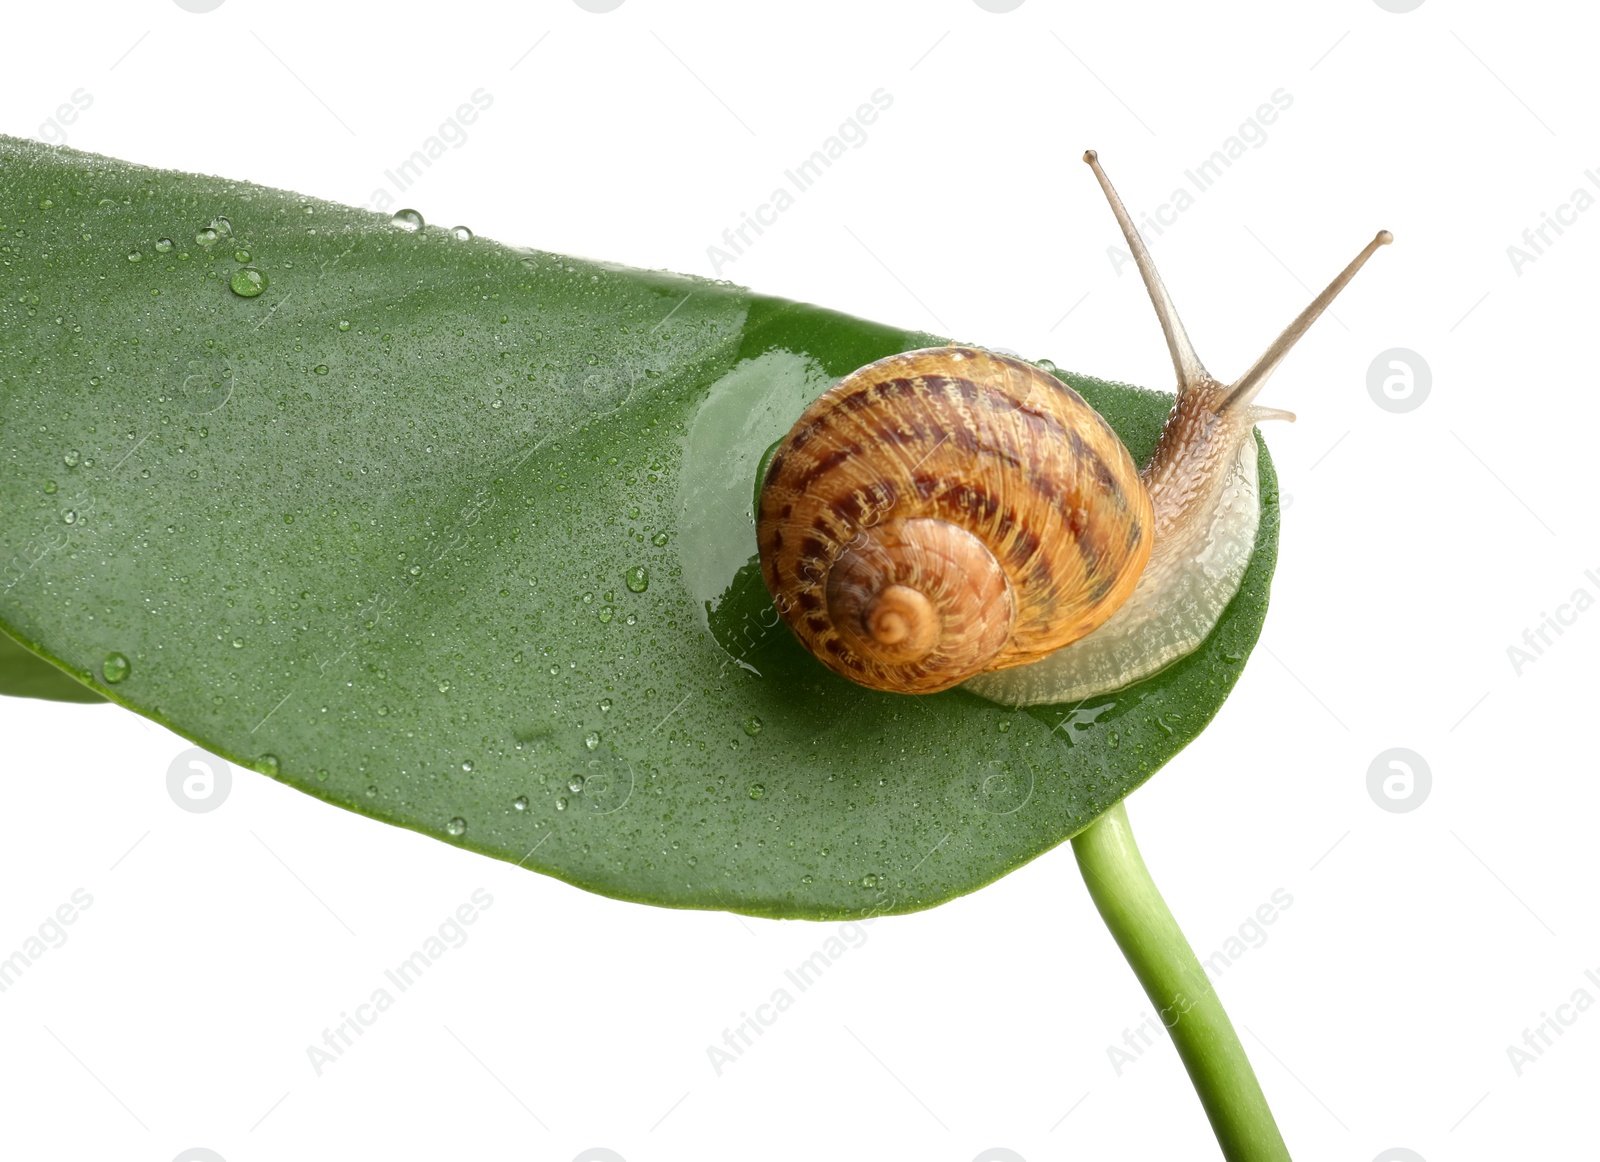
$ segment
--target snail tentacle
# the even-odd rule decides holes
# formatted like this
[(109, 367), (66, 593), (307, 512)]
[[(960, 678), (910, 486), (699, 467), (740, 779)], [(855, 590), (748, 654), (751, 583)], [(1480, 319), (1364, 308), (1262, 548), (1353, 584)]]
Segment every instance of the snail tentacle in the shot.
[(1301, 312), (1247, 371), (1230, 388), (1219, 408), (1225, 408), (1251, 402), (1281, 361), (1378, 248), (1393, 242), (1393, 236), (1388, 230), (1380, 230), (1373, 239), (1315, 299)]
[(1199, 648), (1237, 592), (1254, 548), (1260, 516), (1255, 423), (1272, 419), (1294, 420), (1293, 413), (1257, 406), (1252, 402), (1278, 364), (1378, 247), (1393, 240), (1382, 230), (1291, 323), (1237, 382), (1225, 386), (1207, 375), (1193, 354), (1171, 301), (1128, 214), (1092, 152), (1085, 155), (1106, 193), (1140, 268), (1179, 371), (1178, 395), (1144, 476), (1155, 515), (1155, 543), (1151, 558), (1128, 601), (1094, 632), (1030, 666), (977, 676), (967, 686), (985, 697), (1015, 705), (1075, 701), (1115, 690), (1148, 676)]
[(1136, 226), (1099, 162), (1097, 151), (1091, 149), (1085, 152), (1083, 159), (1089, 165), (1107, 198), (1128, 244), (1138, 270), (1150, 296), (1169, 348), (1180, 390), (1210, 382), (1210, 377), (1198, 356)]

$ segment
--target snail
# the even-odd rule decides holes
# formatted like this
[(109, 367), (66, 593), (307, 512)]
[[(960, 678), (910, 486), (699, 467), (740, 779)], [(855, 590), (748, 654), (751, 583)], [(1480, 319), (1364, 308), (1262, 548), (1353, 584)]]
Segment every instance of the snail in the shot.
[(1091, 149), (1084, 156), (1110, 203), (1150, 295), (1174, 364), (1178, 393), (1150, 462), (1141, 468), (1103, 418), (1063, 381), (1018, 358), (969, 346), (930, 348), (889, 356), (846, 375), (812, 403), (770, 453), (759, 486), (756, 519), (761, 572), (781, 616), (805, 647), (834, 672), (871, 689), (928, 694), (961, 684), (987, 699), (1017, 706), (1081, 700), (1143, 679), (1199, 647), (1238, 590), (1256, 540), (1259, 517), (1255, 424), (1294, 415), (1252, 402), (1286, 354), (1390, 234), (1382, 230), (1235, 383), (1222, 385), (1203, 368), (1129, 214)]

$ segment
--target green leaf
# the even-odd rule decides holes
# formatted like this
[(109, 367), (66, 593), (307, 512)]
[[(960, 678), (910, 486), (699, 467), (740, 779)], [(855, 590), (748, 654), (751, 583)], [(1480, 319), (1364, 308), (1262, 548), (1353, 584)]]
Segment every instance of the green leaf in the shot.
[[(925, 908), (988, 883), (1080, 831), (1192, 740), (1221, 706), (1261, 628), (1276, 549), (1276, 477), (1263, 453), (1260, 541), (1240, 592), (1203, 648), (1149, 680), (1081, 705), (1011, 711), (959, 690), (922, 698), (872, 693), (830, 675), (780, 628), (755, 568), (750, 489), (761, 453), (832, 380), (873, 359), (940, 340), (696, 279), (610, 266), (394, 225), (388, 218), (233, 181), (171, 173), (0, 138), (0, 513), (0, 559), (33, 562), (17, 579), (0, 578), (0, 624), (101, 692), (222, 755), (338, 805), (622, 899), (811, 919)], [(1144, 459), (1152, 449), (1171, 397), (1062, 372)], [(230, 289), (245, 266), (265, 276), (265, 290), (247, 298)], [(120, 682), (104, 681), (110, 654), (129, 660)]]
[(8, 634), (0, 631), (0, 695), (5, 695), (84, 703), (97, 703), (105, 701), (102, 697), (11, 638)]

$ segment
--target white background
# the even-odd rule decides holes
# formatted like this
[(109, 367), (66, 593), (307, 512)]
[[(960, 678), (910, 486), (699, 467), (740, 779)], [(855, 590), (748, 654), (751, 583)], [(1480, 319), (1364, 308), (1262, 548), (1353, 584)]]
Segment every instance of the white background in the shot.
[[(1506, 1050), (1580, 988), (1600, 1002), (1593, 821), (1600, 805), (1591, 732), (1600, 610), (1585, 613), (1518, 675), (1506, 650), (1600, 571), (1591, 464), (1599, 415), (1592, 336), (1600, 213), (1584, 213), (1519, 273), (1506, 251), (1599, 167), (1590, 15), (1575, 6), (1429, 2), (1397, 15), (1370, 2), (1140, 6), (1029, 1), (1003, 15), (966, 1), (773, 5), (631, 1), (600, 15), (567, 1), (369, 5), (241, 0), (195, 15), (166, 0), (7, 6), (0, 131), (360, 204), (477, 88), (494, 104), (399, 202), (507, 243), (711, 275), (707, 249), (879, 87), (894, 98), (869, 135), (722, 275), (748, 286), (1152, 386), (1170, 386), (1171, 367), (1139, 280), (1107, 258), (1116, 227), (1080, 154), (1093, 145), (1135, 212), (1153, 211), (1277, 89), (1294, 103), (1152, 247), (1202, 357), (1218, 376), (1233, 377), (1380, 226), (1396, 233), (1263, 393), (1301, 418), (1267, 431), (1286, 495), (1281, 557), (1263, 641), (1215, 725), (1129, 802), (1152, 871), (1203, 958), (1281, 887), (1294, 902), (1217, 984), (1297, 1158), (1370, 1160), (1399, 1145), (1428, 1160), (1592, 1157), (1600, 1005), (1517, 1073)], [(1, 703), (0, 956), (81, 887), (94, 898), (69, 934), (0, 999), (0, 1153), (10, 1157), (168, 1159), (199, 1145), (227, 1159), (518, 1158), (565, 1161), (600, 1145), (633, 1162), (661, 1159), (973, 1158), (996, 1146), (1025, 1159), (1211, 1157), (1216, 1149), (1180, 1063), (1163, 1042), (1117, 1073), (1107, 1053), (1150, 1007), (1087, 899), (1067, 845), (981, 892), (920, 915), (882, 919), (735, 1064), (716, 1076), (705, 1053), (835, 929), (622, 904), (328, 807), (247, 771), (214, 813), (186, 814), (167, 797), (165, 771), (186, 743), (120, 708)], [(305, 1052), (478, 887), (494, 897), (469, 937), (319, 1078)], [(1432, 370), (1431, 395), (1404, 415), (1380, 408), (1366, 389), (1369, 363), (1393, 346), (1416, 351)], [(1416, 811), (1383, 811), (1366, 789), (1369, 763), (1391, 746), (1425, 757), (1433, 789)], [(70, 126), (48, 121), (81, 88), (93, 102)]]

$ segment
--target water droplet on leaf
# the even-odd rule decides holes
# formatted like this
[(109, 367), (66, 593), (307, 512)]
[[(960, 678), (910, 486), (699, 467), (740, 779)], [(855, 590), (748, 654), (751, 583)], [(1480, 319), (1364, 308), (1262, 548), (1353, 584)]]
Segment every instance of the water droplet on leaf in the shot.
[(266, 289), (268, 282), (266, 274), (253, 268), (246, 267), (234, 273), (230, 282), (231, 291), (240, 297), (251, 298), (258, 296)]
[(416, 210), (407, 208), (397, 211), (392, 218), (392, 222), (400, 228), (409, 232), (415, 232), (421, 229), (425, 223), (422, 215)]
[(102, 665), (102, 673), (104, 681), (109, 684), (119, 683), (129, 676), (131, 669), (131, 663), (125, 655), (117, 652), (112, 652), (107, 655)]
[(647, 568), (643, 566), (635, 566), (628, 569), (625, 574), (625, 585), (631, 591), (636, 593), (645, 592), (648, 586), (649, 577)]

